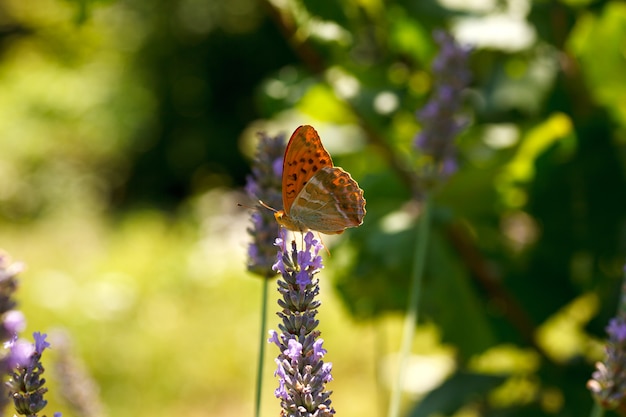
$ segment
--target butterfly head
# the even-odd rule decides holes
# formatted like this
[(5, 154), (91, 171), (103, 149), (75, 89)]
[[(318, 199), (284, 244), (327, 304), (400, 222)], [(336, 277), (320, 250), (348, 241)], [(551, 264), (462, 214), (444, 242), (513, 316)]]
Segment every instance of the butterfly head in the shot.
[(303, 232), (308, 230), (302, 223), (296, 220), (290, 216), (283, 210), (277, 210), (263, 202), (264, 201), (259, 200), (259, 204), (264, 207), (274, 212), (274, 216), (278, 224), (284, 227), (289, 230)]
[(279, 210), (274, 212), (275, 219), (279, 224), (289, 230), (296, 231), (304, 232), (309, 229), (305, 227), (300, 223), (296, 221), (291, 217), (283, 210)]

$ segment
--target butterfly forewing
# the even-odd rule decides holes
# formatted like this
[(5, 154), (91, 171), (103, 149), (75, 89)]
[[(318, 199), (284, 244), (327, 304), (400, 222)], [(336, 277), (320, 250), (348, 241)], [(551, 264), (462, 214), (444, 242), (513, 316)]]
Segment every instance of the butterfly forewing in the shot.
[(297, 128), (291, 137), (288, 144), (284, 155), (282, 184), (283, 204), (284, 211), (289, 215), (293, 205), (299, 193), (316, 173), (323, 167), (332, 167), (332, 160), (329, 154), (323, 147), (319, 135), (312, 126), (305, 125)]

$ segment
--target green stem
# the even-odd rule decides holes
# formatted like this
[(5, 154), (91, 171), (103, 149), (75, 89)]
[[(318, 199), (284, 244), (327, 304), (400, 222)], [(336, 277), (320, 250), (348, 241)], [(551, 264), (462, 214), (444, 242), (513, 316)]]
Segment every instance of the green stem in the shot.
[(261, 413), (261, 404), (262, 386), (264, 362), (266, 340), (267, 314), (267, 303), (269, 282), (272, 281), (268, 278), (262, 278), (263, 284), (261, 310), (261, 325), (259, 341), (259, 354), (257, 368), (257, 376), (255, 398), (255, 417), (260, 417)]
[(414, 336), (416, 323), (417, 323), (422, 281), (426, 255), (426, 250), (428, 246), (430, 223), (430, 213), (431, 209), (429, 196), (425, 194), (423, 202), (423, 211), (418, 222), (417, 233), (417, 237), (414, 256), (414, 261), (412, 269), (411, 286), (407, 311), (405, 316), (397, 377), (391, 396), (388, 413), (388, 417), (399, 417), (400, 405), (402, 397), (402, 390), (404, 383), (408, 360)]
[(591, 411), (590, 416), (591, 417), (602, 417), (604, 414), (604, 409), (596, 402), (594, 402), (594, 406)]

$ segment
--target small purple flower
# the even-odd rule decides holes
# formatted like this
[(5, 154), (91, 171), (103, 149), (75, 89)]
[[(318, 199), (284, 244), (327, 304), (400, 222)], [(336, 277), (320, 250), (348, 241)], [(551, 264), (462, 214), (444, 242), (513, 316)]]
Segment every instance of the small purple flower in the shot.
[(276, 360), (277, 368), (275, 375), (280, 381), (274, 395), (280, 400), (284, 416), (304, 416), (329, 417), (335, 414), (335, 410), (331, 407), (330, 392), (325, 390), (325, 384), (332, 380), (331, 372), (332, 364), (322, 362), (327, 350), (322, 348), (323, 340), (319, 338), (320, 332), (316, 328), (318, 324), (316, 317), (320, 303), (315, 298), (319, 292), (318, 280), (313, 277), (323, 268), (320, 252), (322, 246), (310, 231), (304, 237), (304, 249), (298, 250), (295, 241), (291, 241), (291, 247), (286, 246), (286, 232), (282, 231), (276, 245), (280, 248), (274, 270), (280, 271), (282, 279), (277, 282), (281, 297), (278, 302), (282, 310), (277, 313), (281, 321), (280, 327), (282, 334), (271, 331), (268, 342), (276, 344), (281, 352)]
[[(310, 269), (315, 273), (319, 270), (323, 268), (321, 255), (318, 254), (323, 248), (321, 242), (314, 238), (313, 233), (307, 233), (304, 238), (305, 246), (305, 251), (307, 254), (307, 256), (301, 265), (303, 268)], [(311, 249), (313, 251), (313, 255), (310, 254)]]
[(316, 340), (314, 344), (313, 345), (313, 353), (315, 357), (321, 360), (323, 357), (327, 352), (326, 350), (322, 348), (323, 340), (323, 339), (319, 338), (321, 339)]
[(3, 322), (4, 327), (9, 333), (14, 335), (24, 330), (26, 323), (24, 314), (18, 310), (11, 310), (5, 314)]
[(275, 262), (272, 266), (272, 270), (277, 272), (284, 276), (285, 272), (285, 262), (281, 254), (282, 253), (286, 252), (285, 239), (287, 232), (286, 230), (281, 228), (279, 231), (279, 237), (276, 238), (274, 245), (279, 248), (278, 255)]
[(332, 363), (324, 363), (320, 372), (321, 373), (323, 382), (325, 383), (329, 382), (333, 380), (331, 373), (332, 367)]
[(42, 354), (45, 349), (50, 347), (50, 344), (45, 340), (47, 336), (47, 334), (42, 334), (39, 332), (34, 332), (33, 335), (35, 342), (35, 351), (40, 355)]
[(619, 343), (623, 343), (626, 339), (626, 322), (617, 318), (613, 318), (609, 321), (609, 325), (606, 327), (606, 331), (609, 336), (609, 339), (617, 341)]
[[(285, 146), (284, 136), (270, 137), (261, 133), (259, 142), (257, 154), (252, 166), (252, 174), (248, 177), (245, 189), (249, 197), (256, 202), (260, 200), (271, 207), (278, 208), (282, 206), (281, 183), (282, 163)], [(274, 247), (274, 241), (279, 229), (272, 212), (258, 205), (258, 209), (251, 214), (252, 226), (247, 230), (253, 239), (248, 248), (248, 270), (266, 278), (274, 277), (273, 266), (276, 251)]]
[[(429, 102), (416, 114), (422, 125), (422, 129), (415, 139), (415, 147), (431, 161), (430, 166), (436, 167), (434, 175), (442, 178), (446, 178), (456, 171), (456, 150), (454, 144), (455, 137), (465, 128), (468, 123), (466, 119), (458, 115), (461, 108), (463, 91), (468, 85), (471, 79), (471, 73), (468, 67), (468, 61), (470, 49), (459, 46), (451, 35), (444, 31), (439, 30), (434, 33), (435, 41), (439, 44), (440, 50), (432, 65), (433, 72), (435, 76), (435, 86), (433, 94)], [(423, 174), (428, 175), (434, 174), (429, 170)]]
[[(312, 257), (310, 252), (308, 251), (299, 251), (297, 254), (297, 261), (298, 265), (300, 265), (302, 271), (306, 271), (306, 269), (309, 265), (311, 262)], [(310, 245), (307, 245), (307, 248), (310, 248)]]
[(35, 349), (34, 345), (30, 343), (23, 340), (18, 340), (10, 345), (9, 361), (8, 362), (10, 368), (14, 368), (26, 366), (30, 362), (31, 356), (35, 353)]
[(274, 390), (275, 397), (284, 401), (289, 401), (289, 394), (287, 391), (285, 381), (286, 376), (281, 365), (278, 359), (276, 361), (278, 365), (277, 370), (274, 375), (279, 377), (279, 386)]
[(292, 363), (297, 363), (300, 359), (302, 355), (302, 344), (301, 344), (294, 339), (290, 339), (288, 343), (288, 347), (283, 353), (288, 357), (291, 359)]
[(278, 334), (276, 331), (272, 330), (269, 331), (270, 335), (270, 338), (268, 339), (268, 343), (273, 343), (280, 348), (281, 347), (281, 343), (279, 339), (278, 338)]

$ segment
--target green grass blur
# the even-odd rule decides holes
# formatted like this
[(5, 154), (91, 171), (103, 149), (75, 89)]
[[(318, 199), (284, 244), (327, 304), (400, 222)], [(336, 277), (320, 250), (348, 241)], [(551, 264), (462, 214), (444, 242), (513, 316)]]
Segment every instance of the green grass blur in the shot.
[[(174, 217), (155, 211), (136, 211), (113, 221), (103, 216), (70, 216), (3, 228), (2, 236), (5, 250), (27, 263), (27, 270), (20, 275), (21, 287), (17, 295), (28, 322), (27, 335), (35, 330), (50, 333), (53, 347), (44, 358), (50, 388), (48, 414), (57, 410), (73, 416), (72, 411), (59, 397), (59, 381), (55, 376), (55, 334), (62, 331), (68, 335), (77, 359), (82, 361), (99, 387), (105, 415), (125, 416), (140, 415), (164, 416), (176, 414), (223, 416), (251, 415), (260, 321), (261, 280), (245, 271), (247, 213), (236, 207), (240, 194), (213, 192), (191, 203), (189, 211)], [(353, 322), (331, 291), (332, 265), (322, 275), (323, 306), (319, 315), (328, 360), (334, 363), (334, 404), (345, 415), (361, 415), (378, 406), (375, 360), (376, 336), (372, 327)], [(263, 404), (265, 415), (272, 415), (278, 405), (272, 394), (276, 384), (273, 376), (275, 346), (268, 346)], [(276, 330), (275, 298), (270, 303), (268, 325)]]

